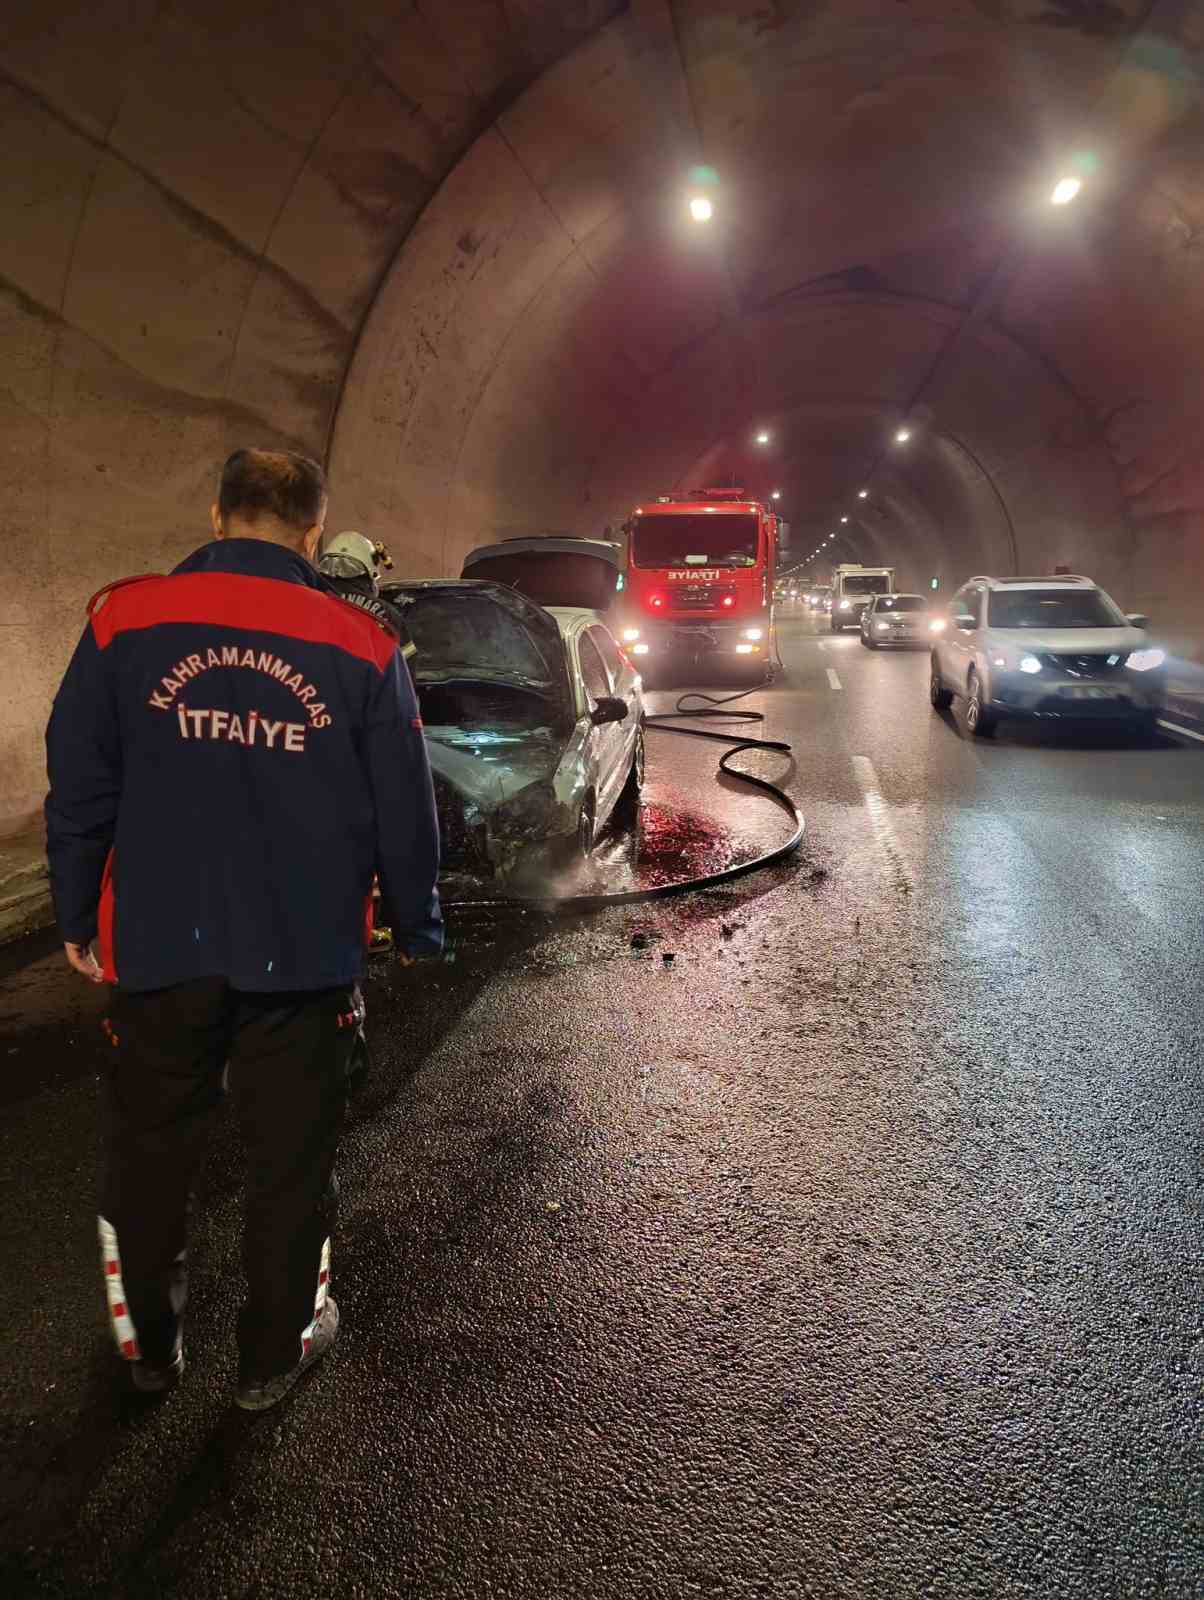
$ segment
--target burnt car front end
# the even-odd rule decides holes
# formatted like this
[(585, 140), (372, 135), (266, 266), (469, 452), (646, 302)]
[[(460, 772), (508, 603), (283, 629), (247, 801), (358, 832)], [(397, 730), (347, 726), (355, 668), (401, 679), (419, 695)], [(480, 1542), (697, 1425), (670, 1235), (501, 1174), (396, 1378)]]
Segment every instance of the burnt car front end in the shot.
[(429, 581), (388, 586), (387, 597), (402, 608), (417, 648), (410, 663), (425, 727), (441, 830), (443, 875), (506, 883), (524, 863), (573, 834), (577, 821), (566, 796), (563, 770), (575, 743), (575, 710), (563, 645), (555, 622), (546, 611), (501, 585), (463, 580)]

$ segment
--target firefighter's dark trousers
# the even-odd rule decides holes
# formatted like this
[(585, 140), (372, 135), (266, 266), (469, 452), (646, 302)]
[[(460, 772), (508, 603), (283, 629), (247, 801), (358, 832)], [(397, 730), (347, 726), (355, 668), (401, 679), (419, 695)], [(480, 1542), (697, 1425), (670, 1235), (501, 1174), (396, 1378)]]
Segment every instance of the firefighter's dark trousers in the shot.
[(150, 993), (114, 992), (109, 1026), (114, 1045), (108, 1094), (106, 1163), (100, 1219), (103, 1270), (114, 1332), (123, 1356), (160, 1365), (169, 1362), (180, 1338), (187, 1286), (186, 1249), (189, 1205), (222, 1094), (223, 1073), (229, 1063), (229, 1085), (247, 1155), (243, 1255), (247, 1297), (237, 1326), (241, 1379), (272, 1377), (293, 1368), (325, 1298), (337, 1197), (334, 1163), (346, 1102), (346, 1074), (363, 1007), (348, 988), (292, 994), (252, 994), (233, 991), (221, 980), (204, 980)]

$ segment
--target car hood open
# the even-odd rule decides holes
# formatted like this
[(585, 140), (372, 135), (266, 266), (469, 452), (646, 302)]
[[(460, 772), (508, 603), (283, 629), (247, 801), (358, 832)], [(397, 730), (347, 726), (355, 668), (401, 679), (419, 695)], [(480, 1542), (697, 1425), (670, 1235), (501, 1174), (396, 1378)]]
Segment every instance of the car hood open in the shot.
[(502, 584), (476, 580), (415, 580), (386, 585), (381, 594), (401, 610), (417, 651), (409, 663), (416, 682), (480, 681), (511, 684), (546, 697), (561, 716), (571, 711), (573, 703), (564, 647), (556, 620), (540, 606)]

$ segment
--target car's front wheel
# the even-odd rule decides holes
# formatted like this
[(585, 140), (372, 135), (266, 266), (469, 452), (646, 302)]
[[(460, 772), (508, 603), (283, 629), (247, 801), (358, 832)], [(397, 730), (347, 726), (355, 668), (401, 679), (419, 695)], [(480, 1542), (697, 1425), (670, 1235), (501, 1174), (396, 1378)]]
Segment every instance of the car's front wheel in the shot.
[(645, 731), (642, 724), (638, 729), (630, 767), (626, 781), (615, 807), (615, 819), (625, 826), (632, 826), (638, 819), (642, 787), (644, 783), (646, 754), (645, 747)]
[(929, 697), (932, 706), (937, 712), (946, 710), (952, 705), (953, 693), (945, 687), (942, 679), (938, 662), (934, 655), (931, 661)]
[(577, 859), (584, 860), (591, 855), (595, 840), (595, 820), (596, 814), (594, 796), (590, 794), (584, 798), (578, 818), (576, 834), (574, 842), (574, 854)]
[(971, 669), (967, 683), (967, 696), (965, 717), (967, 730), (975, 737), (988, 738), (994, 734), (996, 726), (996, 718), (985, 702), (980, 678), (975, 670)]

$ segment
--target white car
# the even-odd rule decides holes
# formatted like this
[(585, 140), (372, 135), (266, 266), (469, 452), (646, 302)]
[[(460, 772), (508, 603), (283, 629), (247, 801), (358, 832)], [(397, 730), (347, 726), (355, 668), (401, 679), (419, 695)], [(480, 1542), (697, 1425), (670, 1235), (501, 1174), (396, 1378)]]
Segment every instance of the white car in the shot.
[(977, 736), (990, 736), (1001, 717), (1070, 720), (1124, 720), (1152, 734), (1165, 699), (1165, 652), (1149, 643), (1146, 617), (1123, 614), (1110, 597), (1087, 577), (1063, 575), (1047, 578), (972, 578), (951, 600), (944, 618), (934, 620), (929, 699), (936, 710), (946, 709), (956, 696), (964, 699), (966, 728)]
[(874, 649), (886, 646), (901, 645), (928, 647), (933, 636), (930, 630), (932, 615), (929, 599), (920, 594), (876, 594), (862, 613), (860, 623), (860, 640), (865, 648)]
[(417, 652), (409, 661), (423, 716), (438, 805), (444, 869), (501, 880), (542, 854), (586, 856), (611, 816), (635, 820), (644, 776), (644, 712), (640, 677), (596, 611), (540, 607), (507, 585), (475, 580), (420, 580), (385, 585), (381, 595), (401, 609)]

